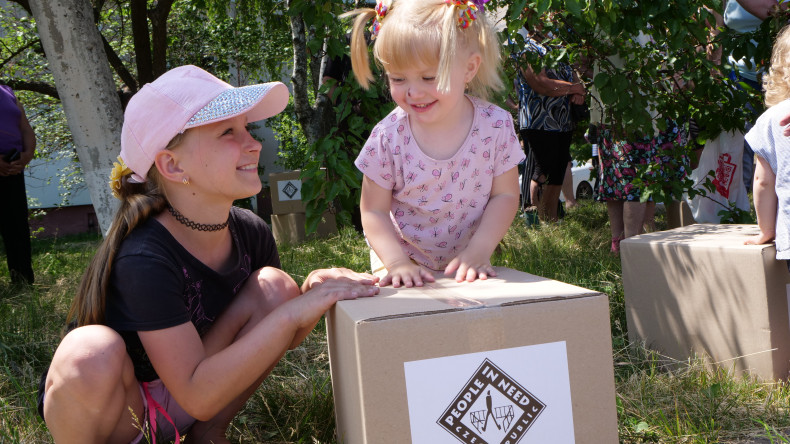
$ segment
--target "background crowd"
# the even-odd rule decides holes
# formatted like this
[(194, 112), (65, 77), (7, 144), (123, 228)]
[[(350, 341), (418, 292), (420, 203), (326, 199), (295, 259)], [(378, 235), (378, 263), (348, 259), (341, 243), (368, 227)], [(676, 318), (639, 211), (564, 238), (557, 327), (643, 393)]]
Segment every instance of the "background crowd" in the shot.
[[(626, 131), (612, 122), (592, 81), (595, 74), (584, 60), (553, 61), (563, 52), (565, 44), (557, 35), (573, 35), (560, 32), (564, 21), (548, 17), (547, 21), (557, 26), (554, 30), (540, 26), (519, 31), (524, 40), (510, 41), (516, 68), (514, 96), (518, 96), (518, 104), (511, 102), (513, 109), (517, 109), (521, 140), (529, 156), (522, 177), (522, 194), (526, 205), (533, 204), (543, 222), (556, 222), (563, 211), (558, 201), (561, 186), (570, 182), (562, 169), (571, 159), (568, 150), (569, 145), (592, 144), (596, 146), (596, 165), (592, 174), (599, 183), (595, 191), (595, 199), (606, 203), (612, 235), (611, 251), (618, 254), (620, 241), (652, 228), (656, 205), (652, 189), (658, 184), (692, 180), (697, 191), (711, 184), (705, 196), (692, 194), (684, 199), (697, 222), (719, 223), (722, 209), (737, 209), (748, 213), (755, 154), (741, 131), (726, 131), (700, 138), (700, 128), (692, 116), (675, 114), (660, 108), (648, 97), (646, 110), (653, 120), (652, 131)], [(765, 21), (785, 8), (783, 1), (729, 0), (721, 11), (705, 10), (714, 18), (700, 23), (713, 40), (723, 30), (746, 35), (756, 32)], [(761, 78), (765, 62), (733, 53), (721, 55), (721, 49), (710, 45), (698, 51), (707, 51), (711, 62), (731, 67), (725, 80), (732, 88), (758, 95), (762, 92)], [(695, 84), (683, 80), (683, 72), (675, 72), (659, 87), (669, 94), (682, 90), (693, 91)], [(633, 43), (646, 48), (661, 48), (663, 43), (641, 33)], [(743, 126), (747, 132), (759, 112), (747, 102), (747, 118)], [(607, 62), (623, 70), (626, 64), (617, 56), (609, 56)], [(573, 207), (572, 188), (563, 191), (566, 199), (565, 210)], [(575, 125), (588, 123), (590, 130), (583, 136), (581, 130), (574, 131)], [(535, 63), (548, 65), (536, 73), (531, 66)], [(575, 107), (589, 108), (587, 113), (576, 111)], [(738, 54), (755, 51), (740, 47)], [(524, 54), (538, 55), (530, 60)], [(711, 170), (715, 170), (715, 177), (708, 176)], [(746, 45), (758, 45), (753, 40)]]

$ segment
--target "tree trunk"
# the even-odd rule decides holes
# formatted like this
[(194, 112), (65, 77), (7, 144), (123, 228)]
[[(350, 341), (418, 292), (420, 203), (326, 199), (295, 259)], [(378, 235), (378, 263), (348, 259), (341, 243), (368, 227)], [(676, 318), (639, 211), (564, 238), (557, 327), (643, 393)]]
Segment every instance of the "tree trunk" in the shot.
[(81, 165), (102, 232), (107, 232), (117, 205), (107, 184), (113, 161), (120, 151), (120, 138), (122, 119), (122, 111), (100, 35), (93, 21), (93, 13), (89, 0), (30, 0), (30, 4), (47, 57), (68, 121)]
[(152, 31), (151, 35), (153, 52), (152, 53), (152, 66), (154, 80), (167, 71), (167, 57), (167, 19), (171, 10), (173, 0), (159, 0), (155, 5), (148, 13), (151, 23)]
[[(308, 56), (306, 32), (306, 27), (302, 16), (294, 13), (290, 18), (293, 52), (293, 70), (291, 79), (293, 88), (294, 108), (297, 119), (305, 135), (308, 144), (313, 144), (326, 133), (324, 122), (324, 116), (330, 108), (330, 102), (326, 94), (316, 94), (316, 107), (310, 106), (308, 90), (310, 83), (308, 76)], [(290, 9), (291, 0), (286, 2), (286, 7)]]
[(137, 76), (140, 86), (144, 85), (154, 80), (152, 65), (152, 59), (151, 44), (149, 38), (147, 4), (147, 0), (132, 0), (130, 3), (130, 12), (132, 25), (136, 64), (137, 64)]

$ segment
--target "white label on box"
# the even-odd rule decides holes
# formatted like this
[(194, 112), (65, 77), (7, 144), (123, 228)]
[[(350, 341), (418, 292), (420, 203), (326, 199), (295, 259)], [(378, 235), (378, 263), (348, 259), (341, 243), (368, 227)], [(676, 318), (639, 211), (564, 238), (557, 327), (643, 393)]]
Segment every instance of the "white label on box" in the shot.
[(301, 199), (301, 181), (297, 179), (293, 179), (291, 180), (283, 180), (277, 182), (278, 197), (279, 201), (291, 201), (295, 200), (300, 201)]
[(412, 443), (537, 444), (571, 444), (575, 442), (566, 345), (564, 341), (551, 343), (451, 356), (404, 363)]

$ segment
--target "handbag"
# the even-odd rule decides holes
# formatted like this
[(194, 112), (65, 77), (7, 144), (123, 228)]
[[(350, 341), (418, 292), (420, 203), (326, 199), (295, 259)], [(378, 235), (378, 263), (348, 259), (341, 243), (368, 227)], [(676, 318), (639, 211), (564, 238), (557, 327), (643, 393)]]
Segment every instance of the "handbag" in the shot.
[(691, 172), (690, 178), (695, 182), (694, 188), (702, 188), (710, 171), (714, 171), (715, 178), (713, 182), (716, 188), (714, 192), (708, 192), (705, 197), (699, 195), (690, 200), (686, 195), (686, 200), (691, 210), (694, 220), (698, 223), (721, 223), (721, 217), (718, 212), (728, 208), (732, 202), (738, 208), (745, 211), (749, 211), (750, 201), (743, 182), (742, 164), (744, 137), (743, 132), (722, 132), (715, 139), (707, 141), (700, 157), (698, 167)]

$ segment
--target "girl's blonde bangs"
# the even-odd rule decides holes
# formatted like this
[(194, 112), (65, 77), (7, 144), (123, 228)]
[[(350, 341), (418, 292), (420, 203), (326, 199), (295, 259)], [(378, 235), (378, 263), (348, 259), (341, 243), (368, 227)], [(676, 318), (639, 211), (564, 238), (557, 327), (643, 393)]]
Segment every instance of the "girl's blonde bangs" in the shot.
[(375, 60), (387, 71), (396, 71), (414, 67), (419, 65), (426, 66), (438, 66), (441, 37), (440, 25), (435, 24), (435, 32), (408, 20), (400, 22), (394, 20), (389, 23), (385, 22), (375, 43), (374, 50)]

